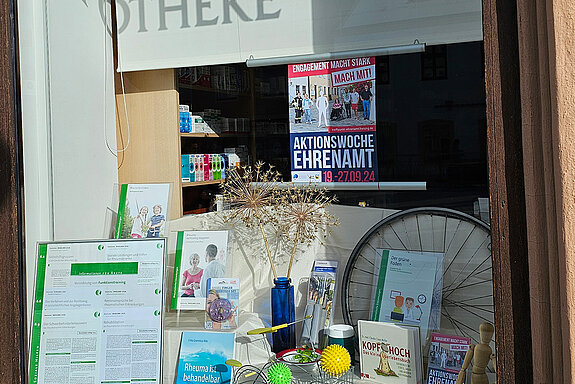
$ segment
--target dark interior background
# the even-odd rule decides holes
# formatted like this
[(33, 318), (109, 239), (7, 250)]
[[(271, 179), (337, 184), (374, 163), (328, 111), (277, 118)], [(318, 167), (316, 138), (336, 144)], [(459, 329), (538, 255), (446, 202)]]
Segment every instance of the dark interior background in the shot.
[[(427, 47), (426, 52), (420, 53), (376, 57), (376, 103), (379, 181), (427, 181), (427, 191), (369, 191), (365, 192), (337, 191), (339, 204), (368, 206), (393, 209), (404, 209), (421, 206), (438, 206), (451, 208), (472, 214), (474, 201), (479, 197), (488, 197), (488, 183), (483, 48), (482, 41)], [(228, 70), (233, 78), (233, 86), (227, 86), (223, 89), (210, 85), (207, 81), (190, 84), (185, 81), (186, 69), (179, 69), (180, 103), (189, 105), (194, 113), (217, 108), (223, 116), (248, 119), (250, 126), (248, 132), (222, 135), (218, 138), (182, 138), (182, 153), (220, 153), (227, 147), (245, 146), (250, 163), (261, 160), (275, 165), (287, 179), (290, 174), (287, 65), (255, 68), (248, 68), (241, 63), (201, 68), (208, 77)], [(209, 205), (218, 186), (184, 188), (184, 211)]]

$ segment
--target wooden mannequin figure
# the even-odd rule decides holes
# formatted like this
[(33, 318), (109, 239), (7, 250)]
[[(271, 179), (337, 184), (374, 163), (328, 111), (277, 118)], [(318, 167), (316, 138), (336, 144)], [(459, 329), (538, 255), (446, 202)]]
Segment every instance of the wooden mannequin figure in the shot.
[(471, 384), (489, 384), (488, 378), (485, 372), (485, 370), (490, 360), (493, 360), (493, 365), (495, 368), (495, 356), (489, 344), (490, 343), (494, 333), (494, 328), (492, 324), (485, 322), (480, 325), (480, 337), (481, 343), (477, 345), (470, 345), (459, 373), (456, 380), (456, 384), (464, 384), (466, 374), (465, 372), (471, 363), (472, 358), (473, 360), (471, 379)]

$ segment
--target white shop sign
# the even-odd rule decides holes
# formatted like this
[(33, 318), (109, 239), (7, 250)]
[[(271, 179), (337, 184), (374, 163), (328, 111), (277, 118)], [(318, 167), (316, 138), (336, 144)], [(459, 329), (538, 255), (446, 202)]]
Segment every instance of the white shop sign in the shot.
[(365, 49), (412, 44), (416, 39), (428, 45), (475, 41), (482, 40), (481, 0), (253, 0), (116, 0), (120, 59), (119, 70), (129, 71), (242, 62), (249, 58), (264, 58)]

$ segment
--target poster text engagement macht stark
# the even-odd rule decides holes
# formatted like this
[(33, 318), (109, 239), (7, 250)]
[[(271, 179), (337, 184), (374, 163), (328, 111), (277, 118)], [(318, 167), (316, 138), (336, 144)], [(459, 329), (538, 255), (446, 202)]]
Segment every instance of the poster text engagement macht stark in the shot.
[(375, 57), (358, 57), (346, 59), (288, 65), (288, 76), (290, 131), (291, 169), (292, 181), (351, 182), (364, 182), (377, 181), (377, 147), (375, 105)]

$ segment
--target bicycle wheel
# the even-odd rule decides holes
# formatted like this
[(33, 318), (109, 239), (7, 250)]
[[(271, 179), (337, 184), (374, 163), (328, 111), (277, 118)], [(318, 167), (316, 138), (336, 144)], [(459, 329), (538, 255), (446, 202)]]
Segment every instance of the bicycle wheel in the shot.
[(458, 335), (470, 338), (472, 343), (479, 343), (479, 326), (483, 321), (494, 322), (490, 228), (487, 224), (469, 215), (451, 209), (426, 207), (405, 210), (386, 217), (369, 230), (361, 239), (352, 252), (343, 275), (342, 294), (343, 315), (346, 323), (357, 327), (357, 320), (369, 320), (371, 307), (373, 303), (372, 292), (376, 253), (376, 249), (400, 250), (443, 253), (443, 269), (440, 324), (429, 323), (429, 328), (447, 334)]

